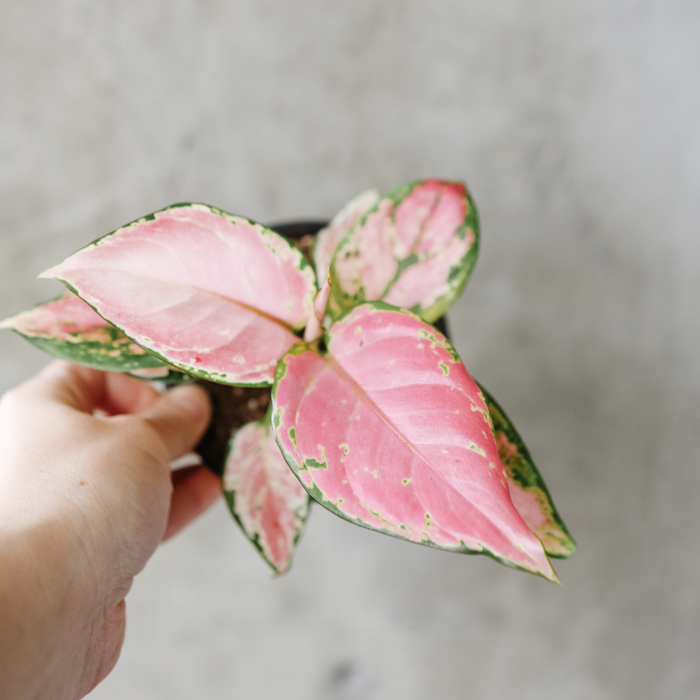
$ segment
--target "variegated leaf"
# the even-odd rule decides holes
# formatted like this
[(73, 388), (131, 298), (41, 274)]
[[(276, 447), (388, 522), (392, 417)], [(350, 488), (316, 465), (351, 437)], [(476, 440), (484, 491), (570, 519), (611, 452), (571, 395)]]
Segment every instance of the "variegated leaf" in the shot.
[(12, 329), (44, 351), (53, 356), (102, 370), (156, 373), (168, 373), (168, 367), (107, 322), (86, 303), (69, 291), (58, 297), (1, 322), (0, 328)]
[(506, 472), (501, 464), (483, 397), (453, 348), (438, 331), (411, 313), (377, 302), (360, 305), (332, 326), (326, 337), (327, 354), (306, 343), (298, 343), (279, 363), (273, 388), (273, 428), (285, 458), (313, 498), (326, 508), (351, 522), (415, 542), (460, 552), (488, 554), (501, 562), (557, 580), (539, 540), (533, 535), (511, 501)]
[(231, 512), (245, 534), (276, 573), (283, 573), (289, 568), (296, 545), (302, 533), (309, 510), (309, 496), (284, 460), (274, 438), (268, 416), (264, 420), (246, 424), (232, 437), (223, 475), (223, 487), (225, 496)]
[(508, 474), (511, 500), (526, 523), (542, 543), (547, 554), (552, 557), (565, 558), (571, 555), (576, 549), (576, 544), (558, 513), (544, 481), (532, 459), (528, 449), (512, 423), (501, 407), (483, 387), (479, 384), (493, 424), (494, 435), (500, 458)]
[(339, 243), (331, 261), (332, 290), (328, 309), (332, 318), (338, 318), (343, 312), (364, 301), (381, 300), (396, 306), (412, 310), (430, 323), (444, 314), (461, 293), (476, 261), (479, 240), (478, 215), (472, 200), (463, 184), (432, 180), (408, 183), (383, 196), (371, 210), (360, 218)]
[(271, 384), (278, 358), (298, 340), (293, 331), (302, 329), (311, 313), (316, 287), (313, 270), (296, 247), (274, 232), (261, 225), (202, 204), (175, 205), (138, 220), (98, 240), (41, 276), (59, 279), (140, 346), (183, 371), (220, 383), (259, 386)]
[(316, 270), (318, 287), (321, 287), (325, 282), (327, 270), (331, 263), (332, 258), (338, 244), (344, 236), (357, 221), (363, 215), (375, 206), (380, 197), (379, 191), (373, 190), (368, 190), (359, 194), (348, 203), (341, 210), (333, 219), (327, 227), (318, 232), (313, 251), (314, 262)]

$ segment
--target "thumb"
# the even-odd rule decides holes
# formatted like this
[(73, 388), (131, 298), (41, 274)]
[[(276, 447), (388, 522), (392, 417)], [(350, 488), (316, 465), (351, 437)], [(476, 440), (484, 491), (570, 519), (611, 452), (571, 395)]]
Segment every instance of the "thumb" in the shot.
[(141, 413), (140, 417), (150, 424), (161, 437), (166, 447), (171, 461), (183, 455), (195, 446), (205, 431), (211, 415), (211, 405), (207, 394), (202, 388), (195, 385), (183, 385), (168, 391), (152, 406)]

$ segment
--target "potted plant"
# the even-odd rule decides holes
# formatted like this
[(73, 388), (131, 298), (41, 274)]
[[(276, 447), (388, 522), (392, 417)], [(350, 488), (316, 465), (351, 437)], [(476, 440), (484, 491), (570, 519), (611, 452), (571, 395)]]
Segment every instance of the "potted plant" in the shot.
[[(522, 439), (498, 403), (472, 379), (446, 336), (433, 326), (463, 291), (476, 260), (479, 243), (478, 215), (470, 195), (462, 183), (427, 180), (405, 184), (383, 196), (373, 190), (357, 196), (317, 235), (309, 261), (300, 246), (265, 226), (202, 204), (176, 204), (129, 224), (97, 240), (41, 275), (62, 280), (68, 293), (2, 322), (50, 354), (94, 367), (171, 383), (195, 380), (209, 382), (219, 415), (200, 450), (209, 465), (222, 473), (222, 486), (232, 513), (246, 535), (278, 574), (287, 570), (305, 524), (311, 499), (350, 522), (409, 541), (458, 552), (486, 554), (505, 564), (558, 581), (548, 557), (569, 557), (575, 546)], [(230, 442), (226, 454), (217, 441), (223, 430)]]

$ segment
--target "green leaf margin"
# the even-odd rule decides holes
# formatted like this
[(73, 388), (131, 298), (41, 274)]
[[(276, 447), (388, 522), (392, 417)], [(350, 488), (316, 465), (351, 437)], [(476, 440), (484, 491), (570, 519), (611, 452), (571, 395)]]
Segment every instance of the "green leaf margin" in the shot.
[[(477, 383), (482, 392), (492, 420), (492, 426), (501, 459), (511, 480), (518, 484), (524, 491), (536, 497), (547, 520), (548, 529), (547, 537), (551, 542), (542, 541), (547, 555), (553, 558), (567, 558), (574, 552), (577, 546), (557, 510), (543, 478), (535, 464), (527, 447), (506, 413), (489, 392), (478, 381)], [(499, 447), (499, 435), (503, 435), (509, 444), (517, 449), (517, 455), (508, 453)], [(539, 534), (535, 532), (538, 537), (542, 540)], [(550, 542), (556, 543), (555, 547)]]

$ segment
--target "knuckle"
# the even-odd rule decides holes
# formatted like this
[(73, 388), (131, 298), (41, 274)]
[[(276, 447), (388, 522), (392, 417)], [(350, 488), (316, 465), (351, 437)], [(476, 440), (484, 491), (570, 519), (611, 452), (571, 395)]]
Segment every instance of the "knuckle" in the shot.
[(20, 387), (14, 387), (5, 392), (0, 398), (0, 413), (13, 413), (20, 409), (22, 404), (22, 395)]

